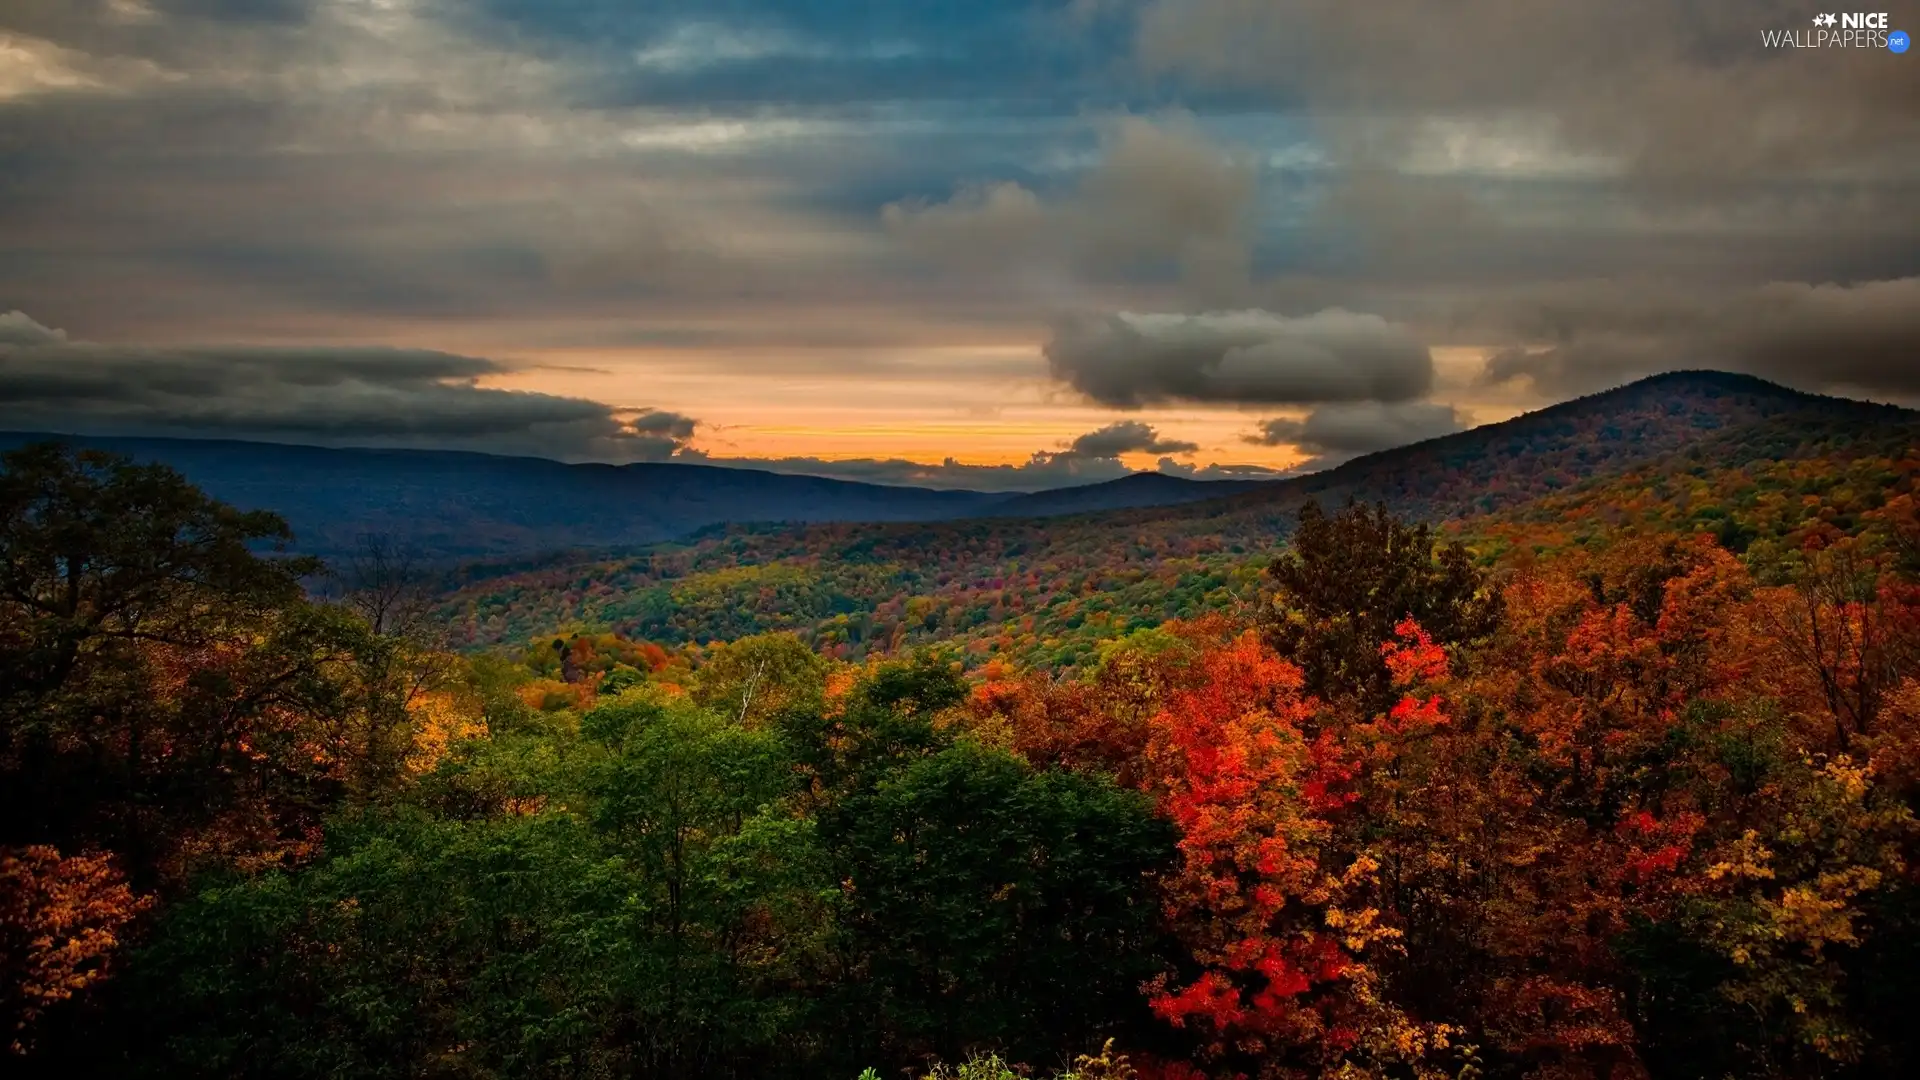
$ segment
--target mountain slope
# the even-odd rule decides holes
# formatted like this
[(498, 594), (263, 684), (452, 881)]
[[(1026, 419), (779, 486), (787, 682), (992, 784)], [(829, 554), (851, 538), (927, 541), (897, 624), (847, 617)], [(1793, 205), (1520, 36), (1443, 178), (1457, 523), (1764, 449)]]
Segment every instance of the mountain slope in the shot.
[(346, 551), (364, 533), (382, 533), (440, 559), (524, 554), (546, 550), (638, 546), (674, 538), (717, 523), (750, 521), (925, 520), (964, 516), (1003, 498), (997, 495), (895, 487), (741, 469), (679, 464), (600, 465), (447, 451), (344, 449), (215, 440), (61, 436), (0, 432), (0, 450), (49, 437), (169, 464), (217, 497), (244, 508), (273, 509), (289, 520), (301, 551), (324, 555)]
[(1123, 509), (1177, 505), (1208, 500), (1260, 489), (1276, 482), (1253, 480), (1199, 481), (1157, 472), (1142, 472), (1109, 481), (1026, 494), (987, 507), (983, 512), (994, 516), (1040, 517)]
[(1619, 388), (1560, 403), (1506, 421), (1361, 457), (1330, 470), (1262, 485), (1251, 492), (1179, 511), (1211, 517), (1258, 510), (1266, 502), (1294, 506), (1309, 496), (1325, 502), (1380, 501), (1415, 517), (1437, 518), (1490, 512), (1571, 487), (1585, 479), (1663, 457), (1724, 432), (1778, 418), (1794, 417), (1858, 425), (1862, 430), (1911, 421), (1917, 414), (1897, 407), (1798, 392), (1751, 376), (1707, 371), (1686, 371), (1653, 376)]
[(1404, 513), (1433, 520), (1482, 518), (1490, 509), (1518, 514), (1539, 499), (1568, 498), (1613, 476), (1648, 477), (1700, 467), (1724, 470), (1798, 460), (1814, 474), (1843, 470), (1852, 460), (1901, 458), (1920, 435), (1920, 413), (1804, 394), (1745, 377), (1690, 373), (1656, 378), (1464, 433), (1363, 458), (1322, 474), (1275, 482), (1226, 499), (1065, 517), (973, 519), (927, 524), (733, 526), (636, 557), (582, 561), (475, 583), (449, 596), (446, 613), (470, 644), (511, 641), (564, 626), (608, 628), (663, 641), (707, 640), (756, 629), (799, 630), (822, 648), (852, 653), (942, 639), (964, 640), (989, 653), (1011, 649), (1026, 659), (1071, 663), (1093, 636), (1224, 606), (1248, 592), (1272, 547), (1284, 536), (1303, 502), (1383, 501)]

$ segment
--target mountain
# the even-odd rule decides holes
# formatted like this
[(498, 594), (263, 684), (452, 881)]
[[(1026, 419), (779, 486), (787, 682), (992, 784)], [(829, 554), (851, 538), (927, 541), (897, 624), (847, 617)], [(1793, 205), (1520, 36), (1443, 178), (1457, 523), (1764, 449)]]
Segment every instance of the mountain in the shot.
[(301, 551), (325, 556), (349, 550), (364, 533), (380, 533), (438, 559), (523, 555), (541, 551), (639, 546), (679, 537), (722, 522), (918, 521), (964, 516), (999, 502), (1005, 496), (963, 491), (939, 491), (689, 464), (567, 464), (551, 460), (448, 451), (347, 449), (233, 441), (0, 433), (0, 450), (47, 438), (169, 464), (216, 497), (247, 509), (272, 509), (288, 519)]
[[(1225, 498), (1046, 518), (1005, 516), (925, 523), (730, 526), (631, 557), (582, 559), (471, 582), (447, 596), (444, 614), (469, 645), (503, 644), (562, 627), (608, 629), (663, 642), (704, 641), (771, 629), (796, 630), (822, 649), (847, 655), (939, 640), (962, 641), (981, 655), (1015, 654), (1023, 661), (1073, 665), (1102, 636), (1230, 605), (1255, 590), (1261, 568), (1305, 502), (1381, 501), (1404, 514), (1474, 530), (1482, 520), (1533, 537), (1540, 505), (1589, 506), (1582, 492), (1609, 484), (1636, 491), (1664, 476), (1727, 494), (1734, 532), (1790, 534), (1802, 520), (1780, 511), (1887, 474), (1920, 443), (1920, 412), (1792, 391), (1745, 375), (1687, 372), (1653, 378), (1462, 433), (1360, 458), (1327, 472), (1259, 485)], [(1689, 527), (1694, 518), (1647, 512), (1645, 520)]]
[[(1023, 495), (934, 490), (676, 463), (612, 466), (446, 451), (342, 449), (217, 440), (0, 434), (0, 448), (46, 437), (169, 463), (216, 496), (243, 507), (275, 509), (289, 520), (301, 550), (325, 556), (349, 549), (363, 533), (381, 533), (438, 560), (536, 560), (548, 567), (576, 562), (550, 553), (633, 549), (668, 541), (699, 540), (716, 552), (751, 535), (749, 546), (814, 551), (838, 534), (827, 523), (858, 522), (875, 527), (846, 533), (873, 547), (942, 542), (905, 524), (991, 517), (983, 545), (1099, 546), (1106, 531), (1126, 530), (1229, 546), (1271, 542), (1305, 499), (1383, 501), (1404, 513), (1439, 519), (1490, 512), (1573, 487), (1587, 478), (1656, 459), (1724, 432), (1779, 418), (1822, 419), (1868, 431), (1913, 414), (1892, 407), (1804, 394), (1751, 377), (1710, 372), (1668, 374), (1450, 436), (1362, 457), (1325, 472), (1279, 481), (1199, 481), (1146, 472), (1109, 482)], [(765, 523), (811, 524), (815, 530), (767, 529)], [(733, 540), (700, 539), (717, 527)]]
[(1157, 472), (1143, 472), (1104, 482), (1050, 490), (1013, 497), (989, 507), (986, 512), (996, 516), (1023, 517), (1055, 516), (1099, 511), (1176, 505), (1219, 498), (1232, 494), (1260, 489), (1277, 481), (1240, 480), (1224, 481), (1198, 481)]
[(1800, 392), (1752, 376), (1710, 371), (1682, 371), (1648, 377), (1625, 386), (1564, 402), (1501, 422), (1361, 457), (1329, 470), (1263, 485), (1235, 497), (1206, 504), (1203, 514), (1229, 514), (1273, 503), (1294, 506), (1308, 496), (1324, 502), (1379, 501), (1415, 517), (1444, 518), (1491, 512), (1570, 487), (1591, 477), (1659, 458), (1726, 432), (1782, 417), (1832, 421), (1866, 431), (1911, 422), (1920, 414), (1893, 406)]
[(715, 525), (773, 522), (881, 522), (941, 520), (981, 515), (1038, 516), (1196, 501), (1246, 489), (1246, 482), (1200, 482), (1154, 473), (1028, 495), (927, 489), (683, 463), (581, 464), (453, 451), (332, 448), (227, 440), (85, 436), (0, 432), (0, 450), (47, 438), (169, 464), (215, 496), (244, 508), (274, 509), (289, 521), (301, 551), (325, 556), (348, 550), (362, 534), (379, 533), (441, 561), (487, 558), (528, 559), (560, 551), (630, 548), (678, 538)]

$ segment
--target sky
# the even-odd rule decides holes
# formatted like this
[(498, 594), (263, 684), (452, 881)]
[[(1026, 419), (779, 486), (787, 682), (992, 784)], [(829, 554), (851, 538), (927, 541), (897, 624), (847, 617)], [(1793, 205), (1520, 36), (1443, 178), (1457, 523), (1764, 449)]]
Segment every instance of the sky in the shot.
[[(1280, 475), (1481, 424), (1667, 369), (1747, 371), (1803, 389), (1920, 403), (1920, 58), (1872, 38), (1824, 46), (1810, 5), (1757, 0), (646, 0), (0, 0), (0, 428), (210, 436), (340, 445), (453, 447), (577, 460), (714, 462), (896, 483), (1022, 491), (1152, 470), (1205, 478)], [(1916, 10), (1889, 12), (1888, 27), (1920, 29)], [(1791, 30), (1805, 47), (1769, 46), (1764, 35)]]

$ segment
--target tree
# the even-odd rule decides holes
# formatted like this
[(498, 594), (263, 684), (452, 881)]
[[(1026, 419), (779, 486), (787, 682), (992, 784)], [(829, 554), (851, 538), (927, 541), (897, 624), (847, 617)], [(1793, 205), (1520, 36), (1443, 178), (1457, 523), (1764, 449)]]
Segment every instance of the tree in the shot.
[(84, 710), (89, 680), (99, 678), (143, 642), (189, 648), (205, 644), (237, 625), (253, 622), (301, 596), (300, 578), (318, 567), (309, 560), (263, 558), (254, 551), (259, 544), (284, 545), (291, 537), (283, 520), (267, 512), (240, 512), (208, 497), (167, 466), (137, 464), (124, 457), (41, 442), (0, 456), (0, 688), (1, 753), (19, 753), (24, 741), (43, 733), (27, 730), (23, 715), (30, 710)]
[(1402, 523), (1383, 506), (1353, 505), (1331, 518), (1312, 502), (1303, 506), (1287, 549), (1268, 568), (1276, 592), (1261, 612), (1262, 635), (1275, 650), (1302, 670), (1304, 692), (1368, 717), (1393, 705), (1392, 678), (1381, 658), (1380, 646), (1393, 638), (1395, 625), (1410, 617), (1444, 647), (1484, 639), (1500, 622), (1501, 598), (1458, 542), (1438, 547), (1429, 526)]
[(1824, 713), (1832, 743), (1839, 752), (1851, 752), (1857, 740), (1876, 737), (1882, 712), (1905, 678), (1920, 671), (1920, 588), (1898, 581), (1852, 537), (1812, 543), (1800, 558), (1791, 587), (1770, 590), (1757, 614), (1785, 669), (1796, 672), (1806, 686), (1797, 697), (1813, 712)]
[(689, 691), (695, 701), (733, 716), (738, 721), (757, 727), (783, 709), (816, 705), (824, 689), (828, 664), (795, 635), (784, 633), (768, 633), (741, 638), (714, 648), (694, 674)]
[[(0, 458), (0, 857), (26, 885), (0, 890), (0, 921), (12, 926), (77, 927), (62, 985), (89, 988), (120, 943), (112, 912), (141, 909), (209, 865), (268, 863), (312, 854), (323, 814), (348, 796), (386, 790), (412, 752), (411, 688), (418, 687), (418, 666), (349, 611), (308, 603), (301, 585), (318, 564), (260, 551), (289, 541), (285, 523), (270, 513), (240, 511), (212, 499), (167, 467), (40, 443)], [(8, 957), (9, 1000), (46, 999), (40, 963)]]
[(433, 577), (422, 554), (415, 548), (397, 543), (383, 533), (361, 534), (355, 546), (330, 575), (343, 605), (360, 615), (375, 634), (406, 638), (425, 644), (436, 643), (442, 630), (433, 616)]
[(1400, 934), (1367, 902), (1380, 864), (1372, 851), (1341, 850), (1334, 819), (1357, 798), (1350, 787), (1360, 768), (1337, 732), (1312, 723), (1313, 701), (1303, 694), (1304, 675), (1248, 632), (1201, 655), (1188, 681), (1152, 720), (1147, 782), (1180, 834), (1181, 865), (1165, 884), (1166, 913), (1199, 970), (1162, 976), (1151, 1006), (1164, 1020), (1194, 1033), (1201, 1058), (1269, 1076), (1315, 1075), (1382, 1076), (1401, 1070), (1428, 1077), (1427, 1058), (1449, 1046), (1447, 1027), (1419, 1023), (1383, 996), (1374, 955), (1393, 948)]
[(131, 879), (143, 889), (155, 882), (183, 836), (225, 814), (238, 799), (285, 786), (288, 778), (313, 773), (309, 741), (292, 733), (300, 705), (333, 696), (325, 667), (345, 653), (338, 621), (307, 617), (299, 580), (316, 567), (306, 560), (263, 557), (254, 548), (288, 540), (285, 524), (272, 514), (238, 511), (209, 498), (168, 468), (95, 452), (38, 443), (0, 458), (0, 824), (0, 844), (48, 844), (72, 854), (96, 846), (115, 850)]
[(0, 1036), (9, 1043), (0, 1053), (24, 1054), (32, 1047), (38, 1019), (50, 1008), (69, 1000), (106, 976), (117, 955), (125, 929), (149, 903), (133, 894), (110, 857), (102, 855), (64, 857), (50, 847), (33, 846), (20, 849), (0, 849)]
[(898, 1057), (962, 1053), (969, 1045), (992, 1044), (1031, 1058), (1068, 1046), (1092, 1047), (1119, 1021), (1136, 1018), (1139, 982), (1159, 970), (1163, 957), (1156, 907), (1146, 886), (1171, 862), (1172, 832), (1141, 794), (1120, 789), (1104, 778), (1033, 768), (1010, 754), (964, 740), (936, 754), (909, 762), (822, 815), (821, 835), (848, 885), (847, 921), (851, 961), (871, 985), (850, 1000), (878, 1041)]

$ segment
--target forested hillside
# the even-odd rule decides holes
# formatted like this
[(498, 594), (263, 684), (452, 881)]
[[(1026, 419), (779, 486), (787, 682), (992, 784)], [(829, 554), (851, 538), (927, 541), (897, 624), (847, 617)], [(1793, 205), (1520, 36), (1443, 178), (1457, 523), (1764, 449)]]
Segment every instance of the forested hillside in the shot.
[(1908, 411), (1803, 395), (1739, 376), (1684, 374), (1659, 378), (1490, 427), (1356, 461), (1340, 469), (1221, 500), (1046, 520), (972, 520), (926, 525), (826, 525), (796, 528), (736, 527), (632, 557), (572, 562), (479, 581), (451, 595), (441, 611), (470, 646), (513, 643), (554, 629), (608, 631), (674, 644), (700, 643), (769, 630), (792, 631), (827, 654), (848, 660), (938, 641), (957, 641), (975, 662), (997, 657), (1067, 668), (1092, 659), (1099, 640), (1170, 619), (1234, 609), (1251, 597), (1269, 551), (1285, 537), (1306, 502), (1376, 501), (1416, 518), (1445, 523), (1490, 558), (1517, 541), (1543, 551), (1626, 525), (1712, 533), (1738, 551), (1757, 540), (1790, 547), (1814, 523), (1829, 522), (1847, 530), (1913, 485), (1909, 452), (1920, 443), (1920, 417)]
[[(338, 557), (353, 551), (365, 535), (377, 534), (436, 563), (490, 556), (525, 556), (559, 550), (628, 547), (672, 539), (717, 523), (745, 521), (927, 520), (966, 516), (1005, 498), (976, 492), (928, 490), (679, 463), (570, 464), (544, 459), (446, 451), (333, 448), (236, 441), (60, 436), (61, 440), (175, 468), (208, 492), (241, 508), (273, 510), (290, 522), (303, 553)], [(0, 450), (49, 437), (0, 432)]]
[[(259, 551), (288, 539), (281, 520), (220, 505), (168, 470), (44, 445), (0, 460), (0, 1005), (9, 1075), (193, 1077), (666, 1077), (1137, 1080), (1615, 1080), (1630, 1077), (1892, 1080), (1920, 1069), (1909, 1006), (1920, 982), (1920, 520), (1910, 488), (1920, 455), (1857, 439), (1753, 428), (1723, 438), (1800, 456), (1687, 474), (1626, 473), (1482, 524), (1482, 557), (1378, 506), (1298, 513), (1287, 544), (1189, 555), (1245, 561), (1237, 609), (1135, 629), (1110, 621), (1072, 668), (911, 647), (844, 662), (793, 634), (750, 634), (702, 646), (560, 632), (491, 656), (449, 651), (420, 584), (382, 550), (337, 566), (338, 600), (315, 602), (299, 585), (315, 566)], [(764, 590), (770, 611), (821, 602), (803, 573), (743, 566), (718, 591)], [(964, 559), (1008, 554), (985, 523), (932, 534)], [(696, 590), (683, 598), (701, 620), (740, 617)], [(890, 532), (890, 560), (916, 550)]]

